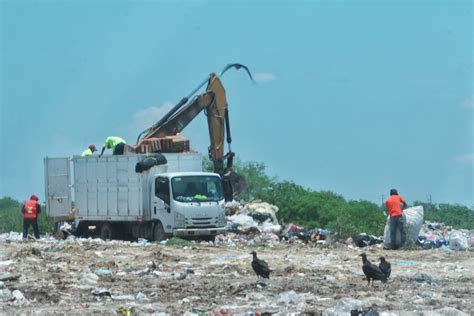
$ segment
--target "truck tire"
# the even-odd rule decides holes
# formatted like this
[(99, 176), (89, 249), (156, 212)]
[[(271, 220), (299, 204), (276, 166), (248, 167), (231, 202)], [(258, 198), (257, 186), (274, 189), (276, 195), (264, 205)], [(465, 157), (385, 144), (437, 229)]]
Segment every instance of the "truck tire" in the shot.
[(164, 240), (166, 236), (165, 235), (163, 227), (161, 223), (162, 222), (156, 222), (154, 226), (153, 233), (153, 240), (155, 241), (159, 241)]
[(113, 227), (110, 223), (106, 223), (101, 226), (101, 231), (100, 233), (101, 239), (105, 240), (110, 239), (108, 240), (112, 240), (114, 236), (114, 232)]

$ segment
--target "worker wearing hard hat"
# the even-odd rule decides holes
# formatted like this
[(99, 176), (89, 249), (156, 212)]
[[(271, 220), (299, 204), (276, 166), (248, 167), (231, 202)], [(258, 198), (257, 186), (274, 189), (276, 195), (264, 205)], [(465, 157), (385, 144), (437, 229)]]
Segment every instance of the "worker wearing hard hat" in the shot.
[(87, 149), (83, 151), (84, 152), (80, 155), (83, 157), (87, 156), (91, 156), (96, 150), (97, 152), (95, 145), (91, 144), (92, 145), (89, 145)]
[(112, 149), (113, 151), (113, 155), (122, 155), (124, 152), (124, 150), (126, 142), (122, 138), (114, 136), (109, 136), (111, 137), (107, 137), (105, 142), (103, 145), (102, 150), (99, 156), (100, 157), (102, 156), (106, 148), (108, 149)]

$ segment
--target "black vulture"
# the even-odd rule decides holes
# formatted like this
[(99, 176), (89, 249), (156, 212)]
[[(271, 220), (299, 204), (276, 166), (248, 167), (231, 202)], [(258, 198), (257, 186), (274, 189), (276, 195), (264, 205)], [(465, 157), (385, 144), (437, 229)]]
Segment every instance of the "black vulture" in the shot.
[(380, 261), (379, 266), (380, 270), (384, 273), (387, 279), (390, 277), (391, 271), (391, 266), (390, 262), (386, 261), (385, 257), (381, 256), (379, 259)]
[(257, 258), (257, 255), (255, 251), (252, 251), (251, 254), (253, 255), (253, 259), (251, 264), (253, 269), (259, 278), (261, 278), (260, 277), (269, 279), (270, 272), (273, 270), (269, 269), (268, 264), (263, 260)]
[(367, 279), (368, 283), (369, 286), (370, 284), (370, 280), (372, 280), (372, 286), (374, 282), (374, 280), (379, 280), (383, 282), (381, 283), (386, 283), (387, 279), (385, 275), (380, 269), (380, 268), (370, 262), (367, 258), (366, 254), (362, 253), (360, 256), (362, 257), (363, 264), (362, 269)]

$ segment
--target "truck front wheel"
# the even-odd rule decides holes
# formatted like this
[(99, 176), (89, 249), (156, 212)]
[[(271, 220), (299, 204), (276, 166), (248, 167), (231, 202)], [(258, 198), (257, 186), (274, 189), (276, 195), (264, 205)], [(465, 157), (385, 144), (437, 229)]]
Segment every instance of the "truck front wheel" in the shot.
[(160, 241), (165, 239), (165, 234), (161, 222), (156, 222), (158, 223), (155, 223), (153, 231), (153, 240), (156, 241)]
[(100, 235), (102, 240), (109, 240), (113, 239), (113, 227), (110, 223), (106, 223), (102, 225)]

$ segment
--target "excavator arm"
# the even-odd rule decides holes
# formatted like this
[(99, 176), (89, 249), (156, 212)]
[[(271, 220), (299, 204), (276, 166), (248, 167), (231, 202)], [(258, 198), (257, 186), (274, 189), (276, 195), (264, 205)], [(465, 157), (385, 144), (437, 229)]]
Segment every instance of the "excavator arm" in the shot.
[[(155, 138), (160, 138), (175, 135), (180, 132), (203, 110), (207, 117), (208, 127), (210, 140), (209, 153), (209, 157), (213, 164), (214, 172), (218, 173), (223, 178), (224, 194), (226, 201), (232, 200), (234, 196), (242, 192), (245, 187), (245, 179), (233, 171), (233, 158), (235, 154), (231, 150), (232, 137), (231, 139), (228, 105), (224, 88), (220, 79), (215, 73), (212, 73), (189, 96), (184, 98), (175, 106), (158, 122), (151, 127), (140, 134), (137, 140), (137, 148), (148, 139)], [(230, 64), (224, 68), (220, 75), (229, 69), (233, 67), (238, 69), (242, 67), (246, 70), (252, 80), (252, 77), (248, 69), (244, 65), (238, 64)], [(205, 92), (194, 97), (189, 101), (190, 98), (207, 82), (207, 87)], [(224, 145), (225, 139), (228, 143), (229, 151), (224, 154), (225, 150)]]

